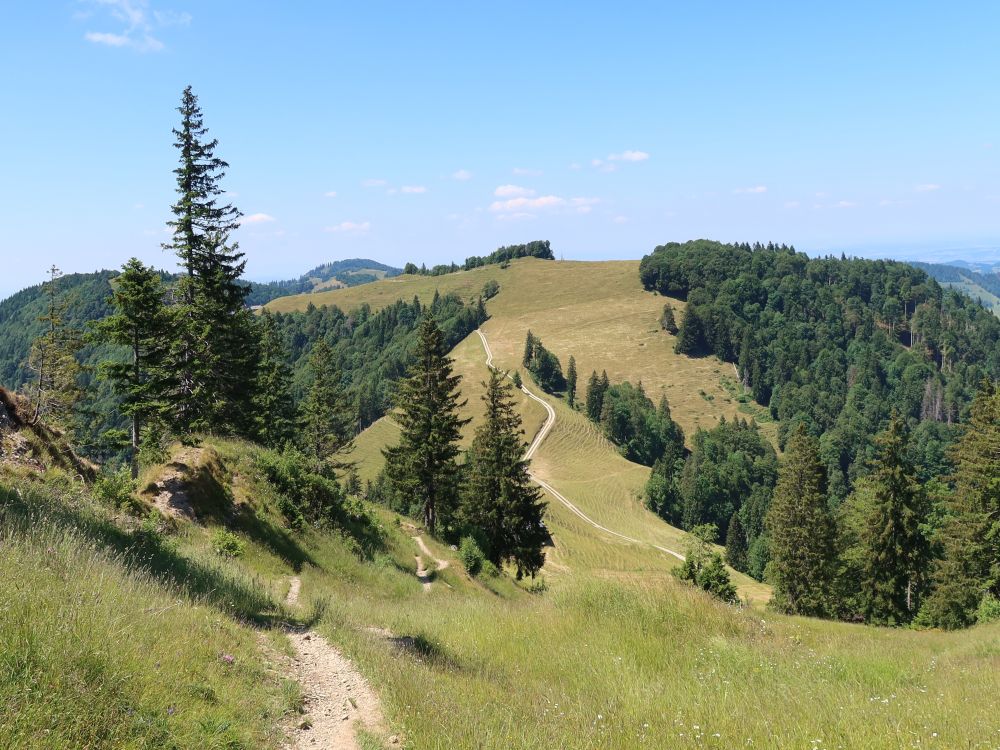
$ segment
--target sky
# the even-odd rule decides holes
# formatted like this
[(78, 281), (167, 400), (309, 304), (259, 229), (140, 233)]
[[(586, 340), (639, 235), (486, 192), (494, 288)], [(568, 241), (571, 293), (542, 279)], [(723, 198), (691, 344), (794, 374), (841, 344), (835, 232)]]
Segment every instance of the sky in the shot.
[(251, 280), (294, 278), (324, 261), (365, 256), (391, 264), (457, 262), (507, 244), (549, 238), (557, 257), (578, 259), (639, 258), (660, 243), (698, 238), (789, 243), (810, 253), (841, 252), (920, 259), (1000, 256), (1000, 2), (680, 3), (507, 2), (501, 3), (285, 3), (215, 0), (22, 0), (4, 4), (0, 65), (0, 258), (0, 298), (40, 280), (53, 262), (66, 272), (118, 267), (131, 256), (170, 269), (175, 260), (161, 249), (174, 188), (176, 109), (184, 86), (193, 85), (220, 156), (231, 164), (223, 184), (244, 217), (238, 236)]

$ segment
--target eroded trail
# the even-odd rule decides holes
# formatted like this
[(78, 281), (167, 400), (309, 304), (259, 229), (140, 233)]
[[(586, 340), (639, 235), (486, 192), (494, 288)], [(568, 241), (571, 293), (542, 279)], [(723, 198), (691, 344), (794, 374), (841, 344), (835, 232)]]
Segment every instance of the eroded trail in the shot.
[[(540, 478), (534, 472), (529, 471), (530, 478), (573, 513), (587, 523), (595, 528), (608, 534), (629, 542), (641, 545), (647, 545), (683, 561), (685, 559), (683, 555), (675, 551), (659, 545), (644, 542), (611, 529), (599, 523), (591, 518), (548, 483)], [(533, 457), (555, 424), (556, 418), (555, 411), (548, 402), (538, 396), (522, 384), (521, 389), (527, 396), (543, 406), (547, 413), (546, 420), (530, 444), (525, 454), (525, 458), (529, 460)], [(486, 355), (486, 365), (494, 370), (493, 356), (489, 343), (481, 329), (476, 330), (483, 344)]]
[[(305, 717), (293, 731), (291, 747), (297, 750), (362, 750), (357, 738), (359, 727), (379, 735), (385, 732), (385, 724), (378, 697), (367, 682), (350, 661), (316, 632), (291, 628), (286, 632), (295, 652), (290, 665), (293, 675), (300, 685), (303, 693)], [(286, 605), (296, 607), (301, 583), (297, 577), (292, 577)]]

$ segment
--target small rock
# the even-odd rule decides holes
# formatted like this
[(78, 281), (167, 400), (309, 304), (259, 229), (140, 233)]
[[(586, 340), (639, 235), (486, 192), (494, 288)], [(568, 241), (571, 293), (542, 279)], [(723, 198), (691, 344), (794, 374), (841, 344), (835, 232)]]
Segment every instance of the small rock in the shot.
[(389, 739), (389, 743), (393, 745), (395, 745), (399, 743), (399, 737), (396, 735), (391, 735)]

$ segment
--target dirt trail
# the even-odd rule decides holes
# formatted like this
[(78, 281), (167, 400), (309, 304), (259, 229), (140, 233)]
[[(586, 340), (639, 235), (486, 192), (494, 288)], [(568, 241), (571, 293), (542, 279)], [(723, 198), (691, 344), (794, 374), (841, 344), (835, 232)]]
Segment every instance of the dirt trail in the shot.
[(187, 490), (187, 478), (185, 474), (185, 467), (195, 466), (201, 459), (204, 450), (197, 447), (188, 447), (177, 454), (169, 463), (166, 471), (155, 484), (156, 493), (152, 498), (153, 505), (164, 515), (192, 520), (196, 520), (196, 515)]
[(421, 552), (429, 559), (433, 560), (436, 565), (436, 570), (443, 570), (449, 567), (449, 561), (436, 558), (429, 548), (428, 548), (423, 539), (422, 536), (417, 535), (412, 537), (420, 549)]
[[(287, 634), (296, 654), (291, 661), (291, 669), (303, 692), (305, 712), (309, 720), (295, 727), (291, 739), (291, 747), (295, 750), (361, 750), (356, 735), (359, 727), (377, 734), (385, 733), (385, 724), (378, 697), (367, 682), (350, 661), (316, 632), (302, 629), (289, 628)], [(292, 577), (286, 604), (291, 607), (297, 606), (301, 583), (298, 577)]]
[(424, 566), (423, 560), (420, 555), (416, 555), (415, 557), (417, 569), (416, 572), (416, 576), (420, 582), (425, 592), (430, 591), (432, 587), (432, 583), (428, 572)]
[[(648, 544), (656, 549), (684, 561), (683, 555), (675, 551), (659, 545), (643, 542), (608, 528), (593, 520), (553, 487), (529, 470), (529, 475), (531, 479), (581, 519), (595, 528), (608, 534), (629, 542), (642, 545)], [(530, 398), (542, 405), (547, 413), (547, 418), (529, 446), (525, 454), (525, 459), (531, 460), (555, 424), (556, 416), (554, 409), (544, 400), (522, 385), (521, 390)], [(476, 330), (483, 344), (486, 355), (486, 365), (495, 370), (492, 352), (487, 339), (481, 329)]]

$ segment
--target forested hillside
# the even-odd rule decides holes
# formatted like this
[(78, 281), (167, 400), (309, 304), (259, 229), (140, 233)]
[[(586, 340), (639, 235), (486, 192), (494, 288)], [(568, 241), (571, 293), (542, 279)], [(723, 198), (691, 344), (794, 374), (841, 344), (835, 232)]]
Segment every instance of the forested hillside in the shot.
[(993, 311), (996, 315), (1000, 316), (1000, 274), (990, 268), (972, 270), (968, 267), (955, 264), (946, 264), (911, 262), (910, 264), (925, 271), (943, 286), (953, 288), (966, 294)]

